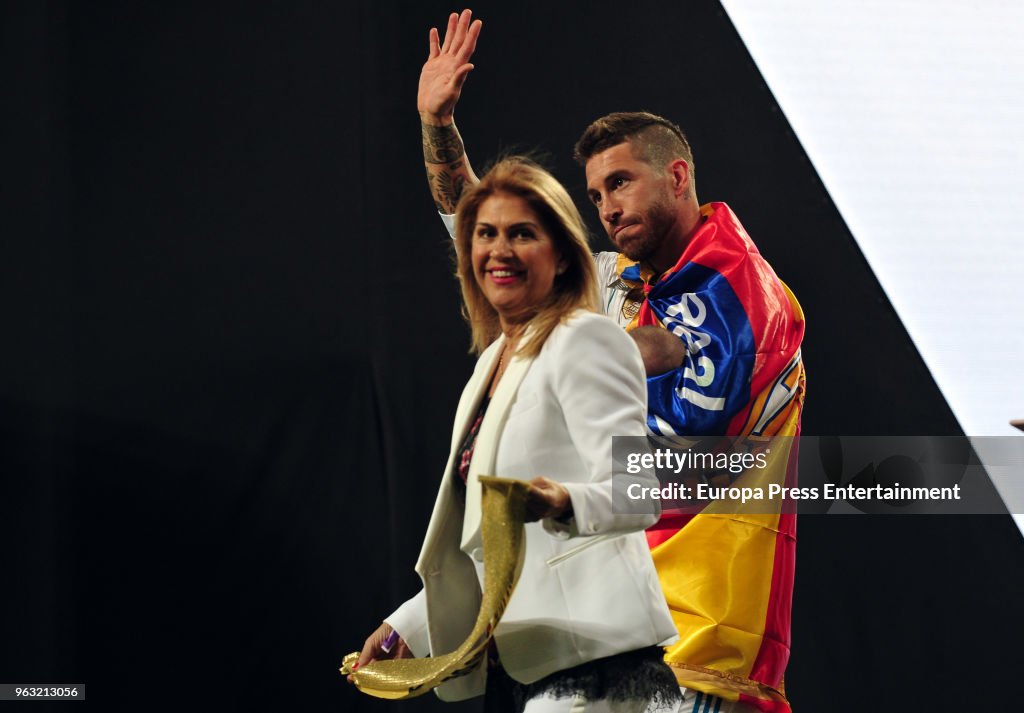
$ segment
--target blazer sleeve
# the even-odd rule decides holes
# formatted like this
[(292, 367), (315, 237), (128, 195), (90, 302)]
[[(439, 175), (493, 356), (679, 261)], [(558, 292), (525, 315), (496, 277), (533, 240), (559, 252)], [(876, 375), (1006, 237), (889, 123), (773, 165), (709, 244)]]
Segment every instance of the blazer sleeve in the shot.
[[(566, 524), (549, 518), (542, 522), (544, 529), (557, 537), (586, 536), (643, 530), (656, 522), (660, 514), (659, 501), (650, 500), (640, 503), (627, 502), (621, 492), (613, 498), (613, 436), (632, 436), (646, 447), (646, 421), (647, 402), (646, 379), (639, 351), (632, 339), (608, 317), (586, 313), (573, 318), (552, 343), (555, 365), (554, 388), (573, 444), (587, 471), (584, 477), (572, 482), (562, 482), (572, 500), (573, 516)], [(651, 472), (629, 477), (644, 486), (657, 487), (657, 479)]]
[(429, 639), (428, 634), (426, 600), (425, 590), (421, 589), (417, 594), (408, 600), (389, 616), (384, 619), (402, 638), (416, 657), (425, 657), (430, 655)]

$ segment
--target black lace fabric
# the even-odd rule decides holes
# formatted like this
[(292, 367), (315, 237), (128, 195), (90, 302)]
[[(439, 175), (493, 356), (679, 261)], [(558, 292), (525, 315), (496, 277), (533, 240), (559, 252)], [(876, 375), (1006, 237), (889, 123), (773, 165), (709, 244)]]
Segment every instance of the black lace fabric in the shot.
[(648, 710), (671, 710), (682, 698), (674, 675), (663, 659), (664, 651), (660, 647), (652, 646), (604, 658), (593, 660), (572, 668), (559, 671), (531, 684), (522, 684), (511, 678), (499, 664), (489, 668), (484, 705), (485, 713), (522, 713), (528, 700), (541, 695), (546, 695), (556, 698), (565, 698), (578, 695), (587, 700), (605, 700), (619, 702), (637, 700), (649, 701), (651, 705)]

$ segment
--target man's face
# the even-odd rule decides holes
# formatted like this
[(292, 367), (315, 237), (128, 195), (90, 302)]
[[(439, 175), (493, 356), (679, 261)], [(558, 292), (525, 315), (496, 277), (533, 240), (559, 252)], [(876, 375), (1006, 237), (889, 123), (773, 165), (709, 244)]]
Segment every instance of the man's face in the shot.
[(662, 244), (677, 219), (671, 176), (667, 170), (658, 170), (634, 155), (631, 145), (628, 141), (609, 148), (591, 157), (585, 165), (588, 196), (598, 210), (601, 221), (613, 244), (632, 260), (642, 261), (650, 259)]

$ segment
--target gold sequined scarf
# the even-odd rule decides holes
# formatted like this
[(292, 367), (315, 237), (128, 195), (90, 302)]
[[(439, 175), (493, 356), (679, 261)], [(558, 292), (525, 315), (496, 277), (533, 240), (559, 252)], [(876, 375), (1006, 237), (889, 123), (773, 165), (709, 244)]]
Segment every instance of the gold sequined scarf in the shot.
[(350, 675), (357, 688), (368, 695), (388, 699), (412, 698), (424, 694), (447, 680), (467, 672), (481, 661), (521, 573), (525, 548), (523, 525), (529, 484), (522, 481), (480, 475), (479, 480), (483, 488), (481, 527), (484, 556), (484, 576), (482, 601), (475, 625), (466, 640), (452, 653), (424, 658), (398, 659), (377, 661), (352, 671), (360, 652), (353, 652), (344, 658), (341, 675)]

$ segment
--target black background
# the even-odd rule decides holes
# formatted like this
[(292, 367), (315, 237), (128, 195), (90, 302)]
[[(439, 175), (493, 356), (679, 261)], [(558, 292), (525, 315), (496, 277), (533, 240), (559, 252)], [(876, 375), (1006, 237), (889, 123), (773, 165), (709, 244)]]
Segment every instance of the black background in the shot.
[[(472, 366), (446, 242), (423, 179), (414, 91), (430, 25), (443, 25), (450, 5), (361, 2), (198, 3), (8, 2), (0, 14), (3, 132), (0, 390), (1, 682), (85, 682), (95, 710), (478, 710), (478, 703), (444, 706), (432, 697), (390, 705), (360, 696), (337, 676), (337, 664), (418, 584), (412, 569), (444, 463), (457, 396)], [(704, 200), (727, 200), (807, 311), (805, 434), (960, 434), (959, 428), (723, 10), (712, 2), (475, 3), (485, 27), (457, 119), (478, 168), (502, 149), (541, 149), (582, 206), (582, 172), (570, 159), (571, 146), (587, 122), (608, 111), (646, 108), (682, 123), (694, 146), (698, 195)], [(1006, 682), (1017, 675), (1024, 573), (1020, 534), (1008, 517), (818, 517), (801, 518), (789, 694), (797, 711), (1006, 709)]]

